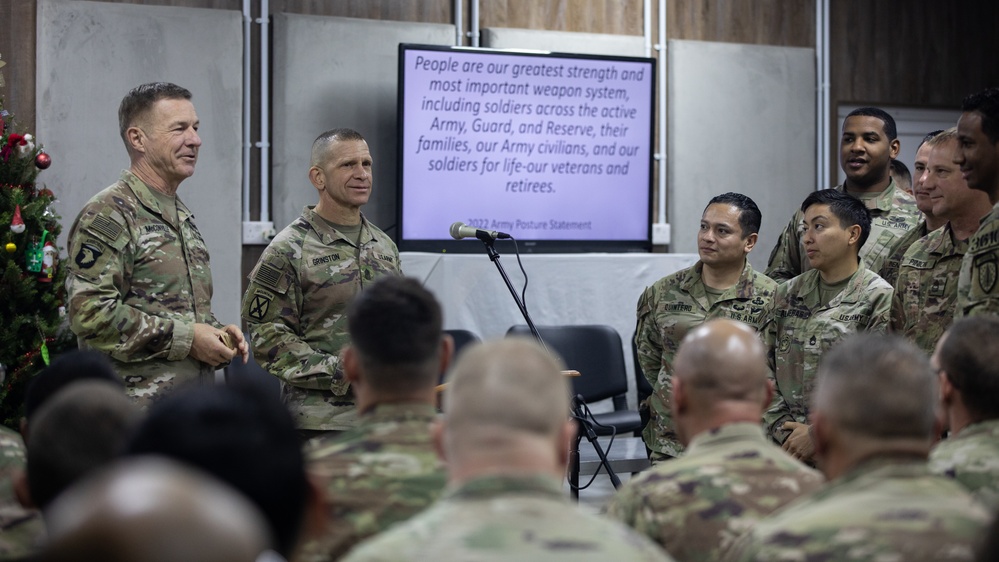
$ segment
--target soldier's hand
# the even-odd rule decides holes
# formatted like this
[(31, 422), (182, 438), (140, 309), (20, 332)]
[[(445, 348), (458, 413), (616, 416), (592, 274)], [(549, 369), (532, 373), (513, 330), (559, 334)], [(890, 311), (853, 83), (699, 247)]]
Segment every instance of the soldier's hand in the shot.
[(220, 338), (222, 331), (208, 324), (196, 323), (194, 327), (194, 337), (189, 355), (193, 358), (214, 367), (227, 362), (233, 358), (237, 351), (228, 347)]
[(230, 335), (231, 341), (234, 344), (236, 353), (241, 355), (244, 364), (248, 362), (249, 358), (249, 349), (248, 344), (245, 340), (242, 332), (240, 328), (232, 323), (224, 327), (224, 330)]
[(809, 433), (809, 425), (797, 422), (793, 422), (789, 421), (784, 423), (782, 428), (786, 430), (791, 430), (791, 434), (787, 438), (782, 446), (784, 450), (799, 460), (806, 463), (811, 461), (814, 454), (814, 446)]

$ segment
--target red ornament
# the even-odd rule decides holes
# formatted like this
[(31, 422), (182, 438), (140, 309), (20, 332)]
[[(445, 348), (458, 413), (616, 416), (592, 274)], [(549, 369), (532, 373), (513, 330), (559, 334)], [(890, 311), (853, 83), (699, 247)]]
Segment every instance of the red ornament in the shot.
[(36, 155), (35, 162), (36, 167), (42, 170), (47, 169), (51, 164), (51, 158), (46, 152), (40, 152)]

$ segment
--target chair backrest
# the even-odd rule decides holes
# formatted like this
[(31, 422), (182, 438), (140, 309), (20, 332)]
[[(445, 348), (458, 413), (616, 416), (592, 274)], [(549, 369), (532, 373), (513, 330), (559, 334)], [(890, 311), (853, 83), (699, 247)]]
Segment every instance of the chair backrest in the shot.
[(481, 341), (477, 334), (469, 330), (461, 329), (448, 329), (443, 332), (452, 336), (454, 343), (454, 357), (456, 358), (462, 349), (468, 345), (479, 342)]
[[(609, 398), (615, 398), (615, 409), (619, 409), (618, 402), (626, 409), (625, 397), (628, 387), (627, 374), (621, 338), (613, 327), (605, 325), (567, 325), (565, 326), (537, 326), (539, 333), (551, 352), (557, 353), (561, 357), (567, 368), (579, 371), (581, 376), (572, 378), (573, 390), (588, 402), (595, 402)], [(532, 336), (527, 325), (515, 325), (508, 330), (507, 336)]]

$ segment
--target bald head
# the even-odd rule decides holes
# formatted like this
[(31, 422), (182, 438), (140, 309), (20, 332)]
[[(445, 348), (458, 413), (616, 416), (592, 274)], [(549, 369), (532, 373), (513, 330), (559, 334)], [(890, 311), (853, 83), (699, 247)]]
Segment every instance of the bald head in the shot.
[(854, 335), (844, 340), (824, 356), (818, 370), (818, 382), (813, 398), (813, 413), (822, 417), (840, 431), (871, 441), (888, 441), (898, 439), (929, 441), (933, 433), (938, 389), (933, 371), (924, 353), (909, 342), (899, 337), (866, 333)]
[(767, 389), (765, 351), (758, 336), (751, 328), (740, 322), (724, 319), (717, 319), (705, 323), (687, 334), (681, 343), (674, 364), (675, 376), (685, 385), (691, 399), (711, 403), (723, 400), (761, 402)]
[(69, 490), (53, 504), (48, 523), (50, 542), (40, 560), (67, 562), (98, 560), (106, 562), (166, 562), (180, 560), (191, 562), (253, 562), (266, 547), (268, 540), (267, 526), (255, 507), (233, 490), (207, 475), (171, 461), (154, 457), (145, 457), (122, 462)]

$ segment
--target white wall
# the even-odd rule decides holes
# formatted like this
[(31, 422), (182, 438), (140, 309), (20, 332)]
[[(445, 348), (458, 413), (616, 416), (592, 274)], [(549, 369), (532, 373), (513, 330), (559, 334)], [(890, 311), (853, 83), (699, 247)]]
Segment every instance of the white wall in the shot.
[(668, 141), (669, 215), (672, 226), (673, 252), (696, 252), (696, 236), (702, 211), (712, 196), (731, 191), (742, 193), (755, 200), (764, 216), (757, 248), (749, 255), (753, 268), (763, 269), (780, 232), (814, 186), (815, 168), (815, 55), (813, 49), (673, 40), (668, 43)]

